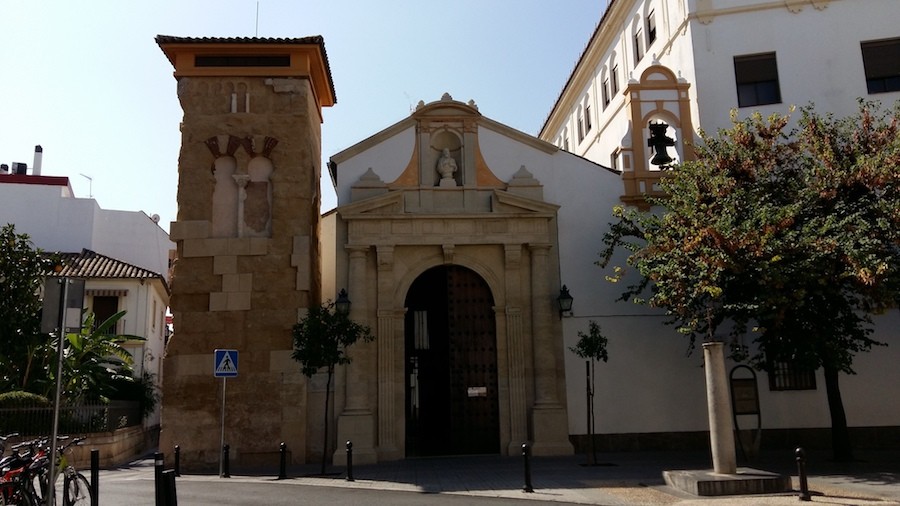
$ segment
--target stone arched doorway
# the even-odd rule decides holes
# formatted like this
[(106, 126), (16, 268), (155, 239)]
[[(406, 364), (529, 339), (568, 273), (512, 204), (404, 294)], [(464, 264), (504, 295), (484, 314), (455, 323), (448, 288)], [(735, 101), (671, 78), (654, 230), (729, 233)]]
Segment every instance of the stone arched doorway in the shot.
[(408, 291), (405, 304), (407, 311), (405, 319), (406, 423), (406, 453), (408, 457), (435, 455), (473, 454), (495, 454), (500, 452), (500, 434), (498, 388), (497, 343), (492, 293), (486, 282), (472, 270), (457, 265), (446, 265), (429, 269), (418, 277)]

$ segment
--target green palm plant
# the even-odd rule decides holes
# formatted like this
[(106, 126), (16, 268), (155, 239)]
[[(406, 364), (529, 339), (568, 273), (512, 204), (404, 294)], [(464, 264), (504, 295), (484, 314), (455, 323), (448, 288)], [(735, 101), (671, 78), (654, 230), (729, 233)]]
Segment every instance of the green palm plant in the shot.
[(119, 311), (98, 325), (94, 325), (96, 315), (92, 313), (87, 314), (80, 332), (66, 334), (66, 339), (63, 364), (62, 394), (70, 401), (93, 400), (101, 400), (111, 391), (113, 381), (131, 379), (133, 375), (133, 358), (130, 353), (123, 345), (127, 341), (145, 339), (137, 336), (109, 333), (120, 319), (125, 315), (126, 311)]

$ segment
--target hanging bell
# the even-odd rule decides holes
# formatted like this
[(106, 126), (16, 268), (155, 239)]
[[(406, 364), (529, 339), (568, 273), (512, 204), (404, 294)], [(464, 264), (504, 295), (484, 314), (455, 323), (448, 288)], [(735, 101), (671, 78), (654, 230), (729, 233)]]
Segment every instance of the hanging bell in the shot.
[(668, 155), (666, 148), (675, 145), (675, 140), (665, 135), (668, 125), (664, 123), (649, 123), (650, 137), (647, 142), (649, 147), (653, 148), (654, 152), (654, 156), (650, 161), (651, 164), (658, 166), (666, 166), (672, 163), (674, 159)]

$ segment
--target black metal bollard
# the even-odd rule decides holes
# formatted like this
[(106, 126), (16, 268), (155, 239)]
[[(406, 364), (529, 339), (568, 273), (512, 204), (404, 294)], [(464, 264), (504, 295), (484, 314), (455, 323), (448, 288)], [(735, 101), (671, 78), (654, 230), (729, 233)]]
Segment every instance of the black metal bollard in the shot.
[(90, 467), (91, 469), (90, 473), (91, 497), (91, 506), (98, 506), (99, 502), (98, 496), (99, 496), (99, 449), (91, 449), (90, 454)]
[(799, 501), (811, 501), (811, 496), (808, 487), (805, 465), (805, 453), (802, 447), (798, 447), (795, 451), (796, 460), (798, 468), (798, 475), (800, 490)]
[(523, 443), (521, 447), (524, 460), (524, 480), (525, 478), (524, 492), (529, 493), (533, 493), (534, 491), (532, 484), (531, 475), (530, 454), (529, 447), (527, 443)]
[(174, 470), (165, 470), (163, 473), (163, 493), (165, 506), (177, 506), (176, 481)]
[(346, 481), (354, 481), (353, 475), (352, 452), (352, 446), (353, 448), (352, 442), (348, 440), (346, 444), (347, 472)]
[(154, 470), (155, 478), (154, 482), (155, 498), (155, 506), (166, 506), (163, 486), (164, 454), (160, 452), (156, 452), (154, 455), (154, 464), (155, 468)]
[(285, 442), (281, 442), (279, 448), (280, 455), (279, 474), (278, 479), (287, 479), (286, 470), (286, 452), (287, 448)]
[(174, 474), (177, 478), (181, 476), (180, 471), (180, 446), (175, 444), (174, 449)]
[(221, 477), (226, 478), (230, 478), (230, 467), (229, 460), (230, 446), (227, 444), (225, 444), (222, 449), (223, 453), (223, 469)]

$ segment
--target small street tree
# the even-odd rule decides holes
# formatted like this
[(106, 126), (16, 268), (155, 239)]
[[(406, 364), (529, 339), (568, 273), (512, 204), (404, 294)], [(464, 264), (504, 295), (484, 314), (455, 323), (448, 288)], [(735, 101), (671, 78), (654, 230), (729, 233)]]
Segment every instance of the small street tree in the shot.
[(574, 347), (568, 348), (579, 357), (586, 360), (586, 388), (587, 406), (589, 410), (587, 418), (587, 426), (590, 448), (590, 465), (596, 465), (596, 453), (594, 437), (594, 397), (593, 380), (595, 376), (594, 366), (597, 361), (607, 362), (608, 358), (607, 344), (608, 340), (601, 332), (599, 324), (591, 320), (589, 324), (589, 333), (578, 331), (579, 340)]
[(336, 304), (330, 300), (321, 305), (310, 307), (306, 316), (294, 325), (292, 333), (294, 345), (292, 358), (300, 363), (304, 375), (309, 379), (323, 368), (327, 375), (325, 394), (323, 445), (321, 465), (321, 474), (325, 474), (328, 445), (329, 408), (331, 384), (336, 366), (350, 364), (351, 360), (347, 353), (347, 349), (361, 339), (367, 342), (374, 339), (369, 327), (353, 322), (345, 312), (336, 310)]
[[(853, 374), (853, 356), (880, 344), (871, 338), (873, 315), (898, 305), (900, 287), (900, 107), (884, 114), (877, 104), (860, 102), (859, 113), (844, 120), (816, 113), (811, 106), (802, 109), (797, 128), (788, 130), (789, 117), (776, 115), (765, 120), (757, 114), (712, 137), (704, 136), (697, 160), (676, 166), (661, 183), (668, 197), (651, 201), (658, 208), (648, 212), (618, 208), (613, 213), (618, 219), (605, 235), (601, 266), (609, 264), (615, 251), (626, 249), (628, 263), (640, 273), (640, 280), (627, 288), (622, 298), (666, 309), (671, 323), (690, 338), (692, 348), (697, 339), (714, 340), (730, 337), (733, 357), (767, 371), (780, 362), (811, 371), (823, 369), (831, 418), (834, 458), (845, 462), (853, 457), (838, 381), (840, 372)], [(753, 347), (742, 341), (749, 334)]]
[(0, 302), (0, 352), (0, 391), (28, 390), (35, 377), (43, 373), (45, 362), (49, 357), (44, 355), (47, 336), (40, 333), (41, 309), (40, 289), (46, 274), (53, 265), (54, 259), (35, 247), (27, 234), (17, 234), (14, 225), (8, 224), (0, 227)]

